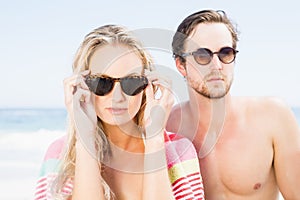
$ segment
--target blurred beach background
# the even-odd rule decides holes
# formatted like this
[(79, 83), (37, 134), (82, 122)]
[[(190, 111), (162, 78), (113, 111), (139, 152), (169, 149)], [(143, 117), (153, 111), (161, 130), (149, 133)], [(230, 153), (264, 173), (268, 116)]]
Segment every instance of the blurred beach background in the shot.
[[(291, 0), (275, 2), (270, 0), (262, 1), (256, 0), (247, 2), (230, 0), (226, 1), (206, 1), (202, 0), (194, 1), (190, 0), (178, 2), (169, 0), (163, 1), (156, 0), (150, 1), (105, 1), (95, 0), (79, 1), (73, 0), (59, 1), (17, 0), (1, 1), (0, 12), (0, 67), (2, 74), (0, 83), (0, 200), (28, 200), (33, 198), (33, 191), (44, 154), (49, 144), (55, 139), (65, 134), (66, 126), (66, 112), (64, 108), (63, 87), (63, 79), (72, 74), (71, 68), (73, 56), (84, 36), (93, 29), (106, 24), (120, 24), (126, 26), (131, 30), (152, 28), (174, 32), (181, 21), (189, 15), (199, 10), (206, 9), (225, 10), (237, 25), (240, 32), (239, 53), (236, 60), (235, 78), (232, 88), (232, 95), (239, 96), (275, 96), (284, 100), (292, 109), (300, 125), (300, 68), (298, 58), (300, 42), (300, 21), (299, 2)], [(177, 74), (171, 52), (171, 44), (164, 49), (152, 49), (150, 52), (157, 64), (168, 68)], [(171, 41), (162, 41), (163, 37), (152, 38), (159, 43)], [(178, 80), (180, 84), (185, 84), (179, 75)]]
[(45, 152), (50, 143), (65, 133), (66, 125), (66, 113), (65, 109), (46, 109), (11, 108), (7, 109), (0, 109), (0, 186), (1, 190), (0, 197), (1, 200), (25, 200), (33, 199), (34, 188)]

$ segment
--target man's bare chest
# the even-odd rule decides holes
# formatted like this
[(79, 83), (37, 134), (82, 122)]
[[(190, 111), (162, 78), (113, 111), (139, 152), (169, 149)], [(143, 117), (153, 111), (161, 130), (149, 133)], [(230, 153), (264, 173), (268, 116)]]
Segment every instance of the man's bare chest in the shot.
[(212, 188), (223, 190), (227, 190), (234, 193), (243, 195), (250, 194), (261, 189), (271, 181), (274, 182), (273, 165), (273, 149), (272, 142), (268, 136), (256, 129), (250, 130), (242, 129), (238, 130), (233, 128), (230, 133), (228, 129), (224, 129), (225, 132), (219, 137), (215, 145), (206, 157), (199, 159), (200, 161), (201, 172), (206, 186)]

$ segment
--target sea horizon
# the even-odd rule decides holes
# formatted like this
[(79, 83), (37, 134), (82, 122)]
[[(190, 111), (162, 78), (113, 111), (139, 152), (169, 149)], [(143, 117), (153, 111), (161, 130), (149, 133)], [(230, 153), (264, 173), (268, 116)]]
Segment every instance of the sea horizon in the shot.
[[(4, 131), (12, 132), (15, 131), (25, 131), (23, 132), (32, 131), (36, 131), (40, 129), (53, 130), (65, 130), (66, 128), (67, 111), (65, 107), (0, 107), (0, 133)], [(290, 107), (294, 114), (299, 125), (300, 125), (300, 106), (290, 106)]]

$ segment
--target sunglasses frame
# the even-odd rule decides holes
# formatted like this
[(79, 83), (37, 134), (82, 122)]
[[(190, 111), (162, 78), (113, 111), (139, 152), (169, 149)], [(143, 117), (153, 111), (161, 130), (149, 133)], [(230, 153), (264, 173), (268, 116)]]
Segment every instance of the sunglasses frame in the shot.
[[(233, 62), (234, 62), (234, 61), (236, 57), (236, 55), (239, 51), (231, 47), (223, 47), (217, 52), (213, 52), (209, 49), (205, 48), (200, 48), (195, 51), (187, 53), (183, 53), (182, 56), (183, 57), (191, 56), (192, 55), (194, 59), (198, 64), (202, 65), (206, 65), (210, 63), (212, 61), (214, 53), (215, 54), (217, 54), (218, 58), (221, 62), (225, 64), (229, 64)], [(195, 57), (197, 56), (199, 50), (204, 50), (209, 54), (210, 58), (210, 60), (206, 63), (199, 63)], [(224, 62), (220, 56), (220, 55), (224, 49), (229, 49), (233, 51), (233, 59), (229, 62)]]
[[(98, 96), (104, 96), (108, 94), (112, 91), (114, 87), (116, 82), (119, 82), (123, 93), (130, 96), (134, 96), (138, 94), (144, 90), (147, 86), (149, 82), (146, 76), (140, 75), (129, 75), (124, 77), (118, 78), (114, 78), (109, 76), (103, 75), (88, 75), (85, 81), (91, 92)], [(97, 82), (97, 87), (95, 88), (92, 87), (92, 83), (93, 79), (98, 79), (96, 78), (108, 79), (112, 84), (111, 88), (104, 93), (98, 94), (100, 93), (97, 93), (98, 84)], [(125, 86), (123, 81), (129, 79), (137, 79), (137, 78), (142, 80), (143, 84), (140, 88), (136, 88), (139, 89), (138, 92), (130, 93), (125, 89), (123, 89), (127, 87)]]

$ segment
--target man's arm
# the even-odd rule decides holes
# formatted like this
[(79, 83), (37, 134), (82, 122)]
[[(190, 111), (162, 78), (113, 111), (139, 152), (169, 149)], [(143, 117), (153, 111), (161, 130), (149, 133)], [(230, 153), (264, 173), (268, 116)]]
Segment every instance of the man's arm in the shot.
[(295, 200), (300, 199), (300, 141), (300, 130), (292, 111), (287, 106), (280, 102), (276, 102), (276, 107), (273, 111), (276, 109), (276, 113), (272, 113), (275, 117), (274, 126), (274, 135), (273, 139), (274, 155), (274, 164), (275, 172), (277, 183), (282, 194), (285, 200)]

